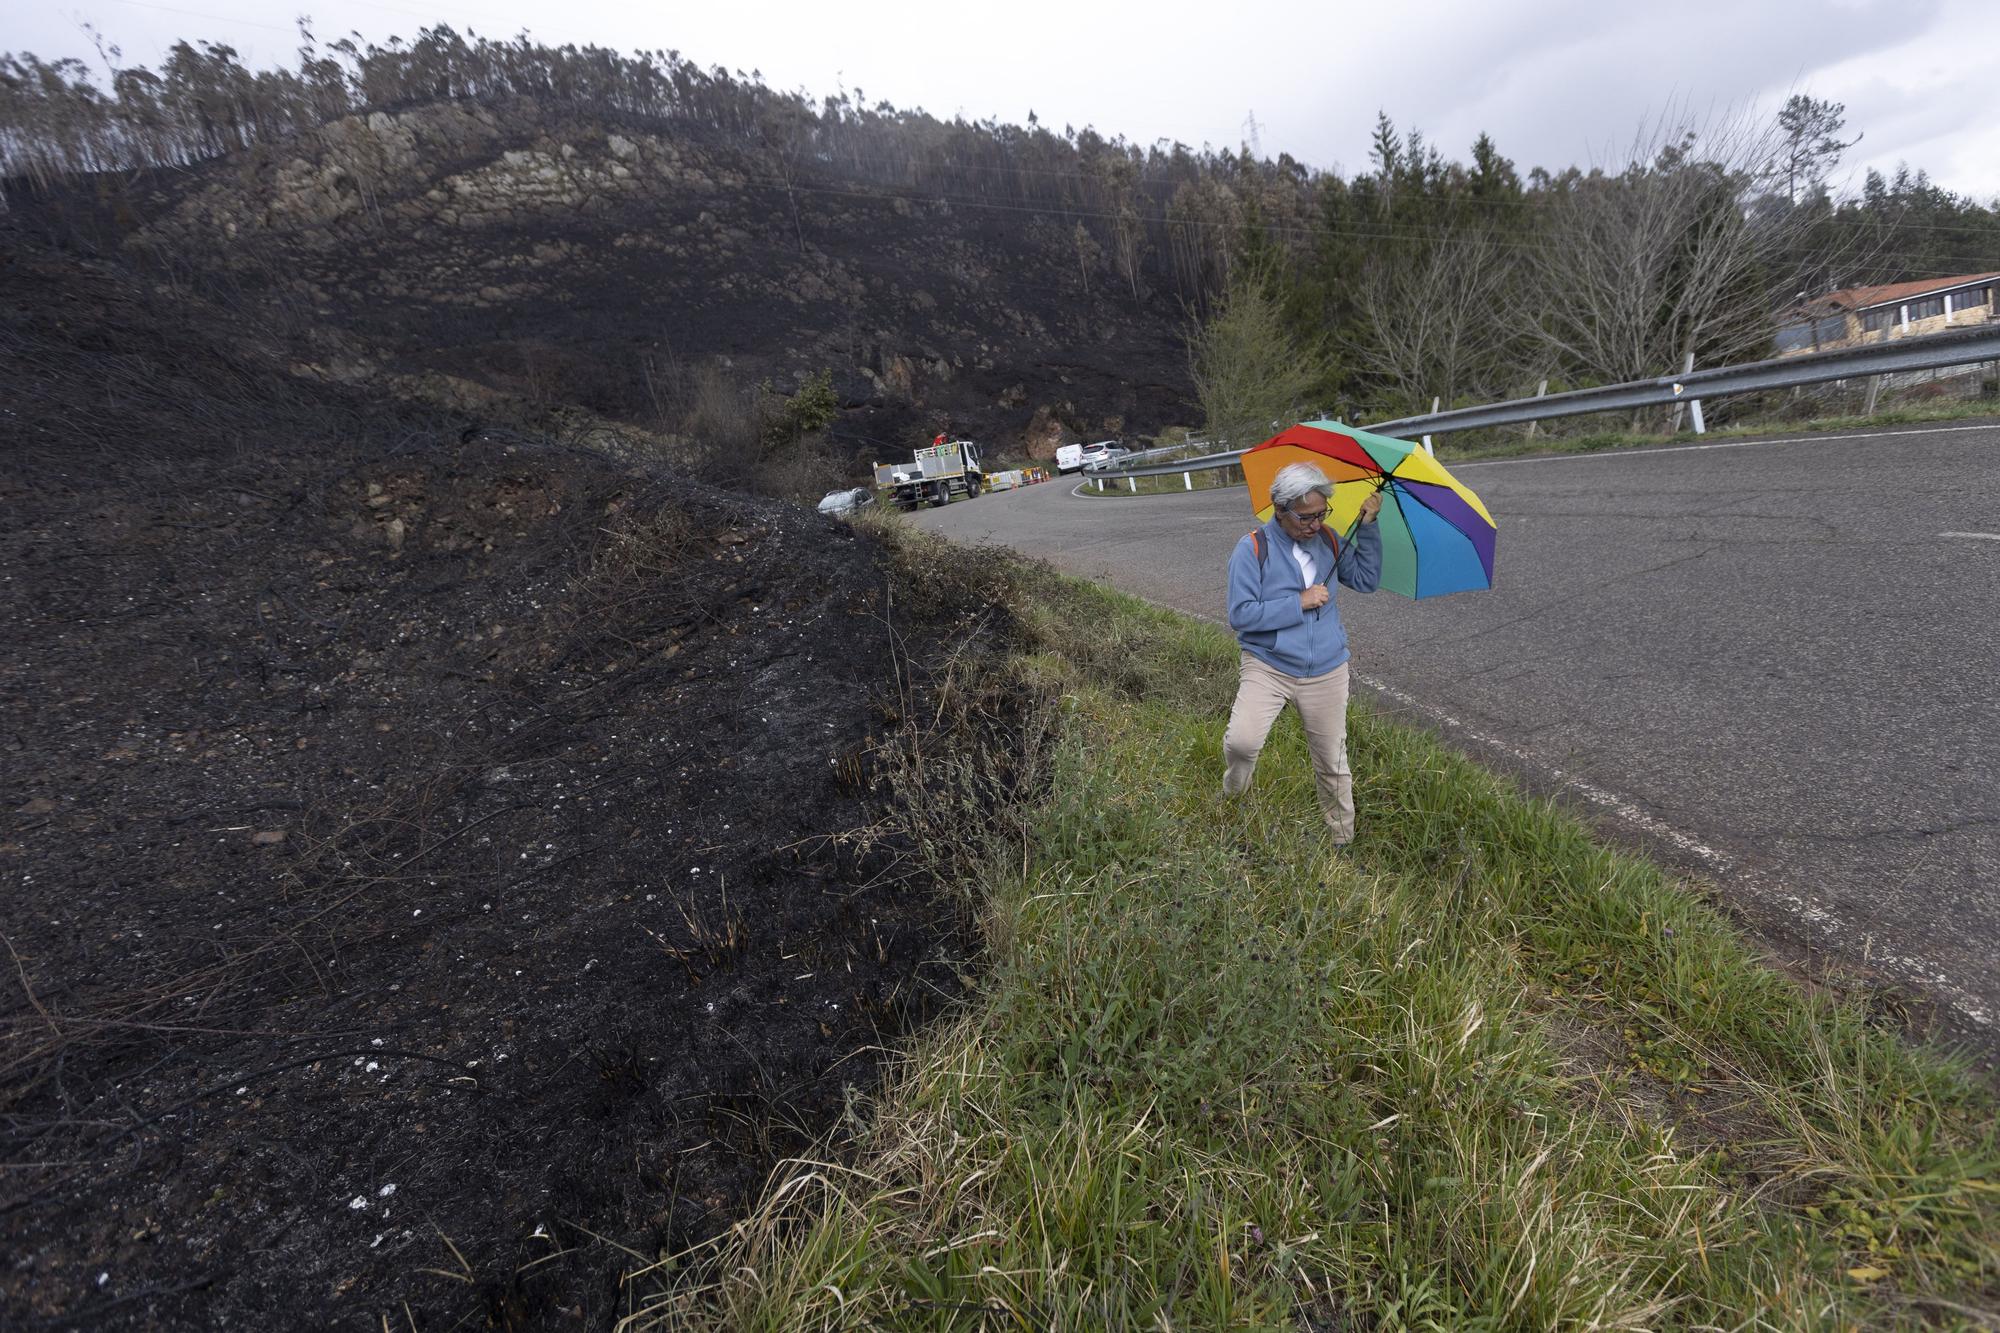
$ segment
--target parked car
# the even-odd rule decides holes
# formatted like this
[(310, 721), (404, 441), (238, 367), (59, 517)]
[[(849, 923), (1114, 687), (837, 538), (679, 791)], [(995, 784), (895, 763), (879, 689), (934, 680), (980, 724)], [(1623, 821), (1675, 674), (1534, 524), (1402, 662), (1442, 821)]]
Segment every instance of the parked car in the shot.
[(829, 492), (817, 505), (818, 512), (835, 516), (846, 516), (874, 503), (874, 492), (866, 486)]
[(1085, 468), (1107, 464), (1119, 457), (1123, 456), (1127, 451), (1120, 447), (1116, 441), (1100, 441), (1082, 446), (1081, 465)]
[(1058, 447), (1055, 456), (1056, 471), (1061, 475), (1082, 470), (1084, 464), (1082, 444), (1066, 444)]

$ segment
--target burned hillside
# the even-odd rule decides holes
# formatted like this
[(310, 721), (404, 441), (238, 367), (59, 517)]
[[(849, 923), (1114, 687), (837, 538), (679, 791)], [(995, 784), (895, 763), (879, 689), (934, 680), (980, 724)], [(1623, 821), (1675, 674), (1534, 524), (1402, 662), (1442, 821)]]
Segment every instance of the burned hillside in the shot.
[(925, 441), (938, 428), (973, 434), (999, 451), (1047, 459), (1060, 439), (1149, 431), (1193, 419), (1181, 302), (1120, 258), (1100, 211), (987, 200), (909, 180), (863, 178), (806, 150), (690, 122), (528, 97), (430, 102), (347, 116), (278, 142), (260, 143), (172, 170), (66, 177), (39, 187), (17, 180), (8, 195), (20, 220), (59, 244), (138, 265), (293, 336), (297, 357), (352, 383), (419, 376), (434, 397), (497, 391), (534, 405), (572, 404), (629, 424), (660, 424), (660, 382), (678, 366), (719, 363), (741, 384), (788, 392), (811, 374), (830, 370), (843, 407), (829, 434), (845, 469)]
[(950, 654), (998, 649), (1012, 631), (976, 561), (950, 603), (899, 599), (891, 554), (866, 534), (792, 506), (745, 498), (437, 410), (296, 377), (197, 305), (0, 235), (0, 579), (9, 631), (0, 662), (0, 859), (10, 980), (1, 1004), (0, 1323), (19, 1328), (370, 1327), (607, 1327), (622, 1310), (621, 1274), (726, 1224), (762, 1184), (772, 1161), (827, 1132), (874, 1079), (883, 1046), (961, 993), (969, 937), (960, 907), (939, 893), (903, 773), (914, 745), (975, 754), (996, 799), (1020, 774), (1009, 698), (941, 696), (929, 669)]

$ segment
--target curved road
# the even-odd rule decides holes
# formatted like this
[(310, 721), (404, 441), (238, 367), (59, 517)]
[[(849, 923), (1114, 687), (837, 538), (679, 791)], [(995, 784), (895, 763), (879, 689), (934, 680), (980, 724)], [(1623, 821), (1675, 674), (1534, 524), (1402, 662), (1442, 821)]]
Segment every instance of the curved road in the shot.
[[(1913, 986), (1937, 1002), (1949, 1032), (1992, 1058), (2000, 1042), (2000, 427), (1989, 422), (1462, 464), (1453, 470), (1484, 499), (1501, 527), (1495, 589), (1414, 603), (1391, 594), (1338, 596), (1356, 645), (1357, 676), (1381, 703), (1544, 790), (1587, 805), (1658, 852), (1711, 880), (1754, 926), (1796, 956), (1823, 952)], [(1240, 489), (1133, 498), (1084, 498), (1062, 481), (919, 513), (917, 522), (962, 542), (1008, 544), (1076, 573), (1207, 619), (1222, 621), (1222, 568), (1232, 542), (1254, 522)]]

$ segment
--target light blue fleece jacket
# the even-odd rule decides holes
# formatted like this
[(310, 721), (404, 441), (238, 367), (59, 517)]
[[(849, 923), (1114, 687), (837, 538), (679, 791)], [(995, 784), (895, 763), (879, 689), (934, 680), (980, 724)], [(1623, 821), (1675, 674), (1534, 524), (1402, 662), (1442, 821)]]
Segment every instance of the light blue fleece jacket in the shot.
[[(1252, 533), (1238, 540), (1228, 565), (1228, 621), (1243, 648), (1282, 673), (1301, 679), (1331, 673), (1350, 657), (1346, 633), (1332, 597), (1323, 608), (1303, 611), (1299, 600), (1307, 584), (1293, 553), (1295, 545), (1275, 516), (1262, 527), (1267, 555), (1260, 568)], [(1383, 554), (1379, 526), (1364, 522), (1341, 548), (1337, 562), (1330, 544), (1316, 533), (1303, 546), (1312, 557), (1316, 583), (1331, 585), (1336, 572), (1339, 583), (1366, 594), (1378, 587)]]

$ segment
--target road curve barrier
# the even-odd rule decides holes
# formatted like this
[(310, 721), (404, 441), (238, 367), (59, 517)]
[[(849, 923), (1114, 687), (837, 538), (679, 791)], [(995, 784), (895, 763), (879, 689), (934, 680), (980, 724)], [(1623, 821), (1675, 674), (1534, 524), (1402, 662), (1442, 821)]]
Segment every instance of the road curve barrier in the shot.
[[(1408, 440), (1449, 432), (1527, 423), (1561, 417), (1675, 404), (1696, 405), (1697, 432), (1700, 428), (1698, 405), (1705, 399), (1855, 378), (1862, 378), (2000, 360), (2000, 324), (1983, 327), (1718, 368), (1371, 423), (1353, 423), (1373, 433)], [(1195, 489), (1191, 474), (1236, 465), (1244, 450), (1230, 450), (1177, 458), (1165, 457), (1188, 446), (1171, 446), (1121, 458), (1115, 464), (1086, 467), (1084, 477), (1103, 493), (1136, 488), (1135, 478), (1184, 474), (1186, 489)]]

